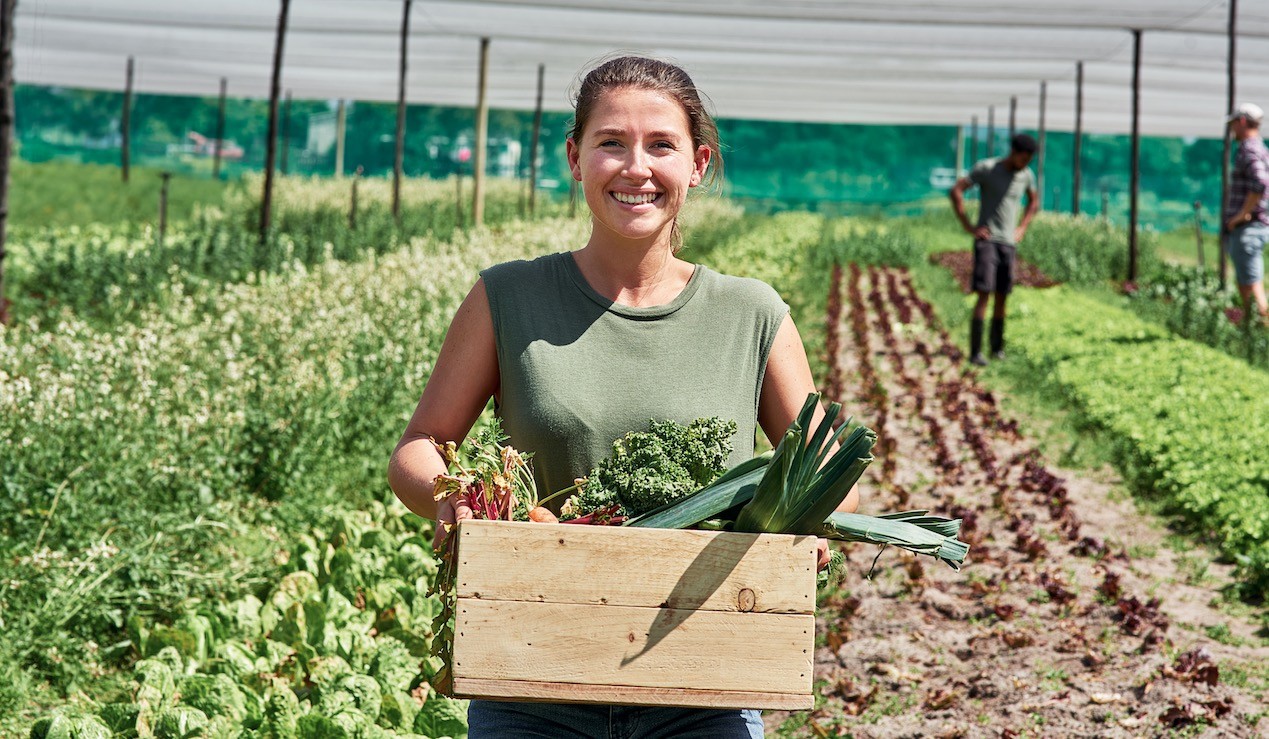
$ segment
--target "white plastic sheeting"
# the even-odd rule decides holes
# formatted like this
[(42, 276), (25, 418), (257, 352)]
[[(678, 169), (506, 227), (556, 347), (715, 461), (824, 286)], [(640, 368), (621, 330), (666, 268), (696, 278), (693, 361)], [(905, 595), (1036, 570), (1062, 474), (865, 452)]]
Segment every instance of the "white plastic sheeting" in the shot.
[[(557, 111), (569, 109), (568, 91), (580, 70), (615, 51), (648, 53), (683, 64), (723, 117), (810, 121), (915, 124), (966, 124), (975, 113), (984, 127), (988, 105), (995, 105), (998, 131), (1008, 125), (1009, 96), (1018, 97), (1018, 128), (1036, 127), (1040, 80), (1048, 81), (1048, 126), (1053, 131), (1073, 128), (1075, 60), (1085, 61), (1085, 131), (1119, 133), (1130, 130), (1132, 28), (1143, 28), (1142, 129), (1145, 134), (1217, 136), (1225, 109), (1228, 0), (765, 0), (643, 0), (639, 2), (482, 0), (415, 0), (411, 28), (408, 101), (469, 106), (475, 102), (479, 37), (491, 37), (489, 90), (492, 107), (532, 108), (538, 63), (546, 64), (546, 106)], [(279, 0), (18, 0), (14, 73), (18, 82), (121, 90), (127, 55), (137, 57), (136, 89), (141, 92), (214, 95), (223, 75), (233, 96), (267, 97)], [(292, 0), (282, 84), (298, 98), (396, 99), (399, 32), (404, 0)], [(1237, 97), (1269, 107), (1269, 0), (1240, 0)]]

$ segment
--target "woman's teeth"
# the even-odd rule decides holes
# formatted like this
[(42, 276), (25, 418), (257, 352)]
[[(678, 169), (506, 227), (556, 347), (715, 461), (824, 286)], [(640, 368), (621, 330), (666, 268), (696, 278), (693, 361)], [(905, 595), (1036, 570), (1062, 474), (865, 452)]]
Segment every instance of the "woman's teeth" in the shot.
[(659, 197), (660, 193), (645, 193), (637, 195), (617, 192), (613, 192), (613, 196), (620, 202), (633, 205), (650, 203), (654, 201)]

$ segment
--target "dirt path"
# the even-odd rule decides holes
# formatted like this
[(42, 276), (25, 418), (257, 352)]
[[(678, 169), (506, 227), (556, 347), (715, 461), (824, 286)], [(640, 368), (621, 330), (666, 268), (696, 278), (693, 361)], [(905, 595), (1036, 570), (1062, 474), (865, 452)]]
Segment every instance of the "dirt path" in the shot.
[(906, 273), (896, 270), (844, 270), (840, 335), (827, 343), (840, 346), (841, 379), (828, 382), (857, 416), (880, 433), (861, 513), (925, 508), (964, 519), (963, 538), (970, 543), (969, 564), (960, 572), (898, 550), (882, 553), (872, 582), (864, 579), (878, 551), (874, 547), (852, 546), (844, 585), (821, 605), (816, 675), (823, 705), (808, 715), (768, 714), (767, 729), (795, 736), (919, 737), (1014, 737), (1259, 736), (1269, 730), (1268, 708), (1246, 674), (1264, 676), (1269, 654), (1250, 625), (1210, 606), (1228, 572), (1202, 551), (1178, 554), (1165, 544), (1166, 531), (1114, 492), (1114, 486), (1051, 467), (1013, 421), (1001, 417), (994, 397), (963, 371), (960, 353), (930, 322), (930, 308), (916, 297)]

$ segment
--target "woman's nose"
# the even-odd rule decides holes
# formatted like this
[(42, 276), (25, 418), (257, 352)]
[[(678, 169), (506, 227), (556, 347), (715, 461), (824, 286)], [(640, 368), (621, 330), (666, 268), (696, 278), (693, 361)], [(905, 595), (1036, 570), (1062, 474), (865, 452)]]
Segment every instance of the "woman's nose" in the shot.
[(647, 153), (639, 149), (632, 149), (624, 171), (625, 176), (631, 179), (647, 179), (651, 177), (650, 158)]

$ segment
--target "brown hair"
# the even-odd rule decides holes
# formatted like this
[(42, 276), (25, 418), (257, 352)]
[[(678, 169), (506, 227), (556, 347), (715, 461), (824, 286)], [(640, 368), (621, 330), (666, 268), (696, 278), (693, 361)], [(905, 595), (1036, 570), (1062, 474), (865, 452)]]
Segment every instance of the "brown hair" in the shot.
[(711, 166), (706, 178), (712, 183), (721, 178), (723, 166), (718, 129), (715, 122), (703, 103), (701, 95), (690, 76), (682, 68), (664, 61), (638, 56), (623, 56), (604, 62), (585, 75), (574, 96), (574, 121), (568, 135), (575, 141), (580, 141), (592, 108), (601, 95), (610, 90), (629, 87), (659, 92), (677, 101), (687, 114), (694, 148), (703, 145), (712, 149)]
[[(711, 149), (711, 162), (703, 183), (713, 186), (722, 181), (723, 163), (718, 129), (691, 77), (682, 68), (664, 61), (638, 56), (622, 56), (604, 62), (587, 73), (578, 86), (574, 98), (574, 120), (568, 134), (575, 142), (580, 142), (593, 106), (604, 93), (614, 89), (635, 88), (661, 93), (678, 102), (686, 113), (694, 151), (702, 145)], [(681, 238), (676, 220), (672, 237), (675, 252), (681, 247)]]

